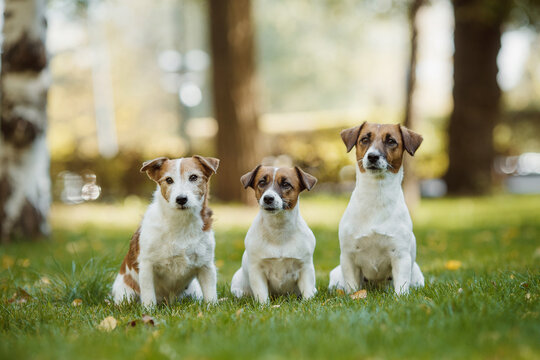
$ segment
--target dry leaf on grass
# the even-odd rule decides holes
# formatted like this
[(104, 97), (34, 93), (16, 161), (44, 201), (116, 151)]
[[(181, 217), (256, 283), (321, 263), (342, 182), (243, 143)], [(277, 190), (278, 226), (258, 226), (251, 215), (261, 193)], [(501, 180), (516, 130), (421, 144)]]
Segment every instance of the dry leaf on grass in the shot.
[(277, 304), (276, 305), (272, 305), (272, 308), (278, 308), (282, 305)]
[(75, 307), (80, 306), (81, 306), (83, 302), (82, 299), (76, 298), (78, 299), (74, 299), (71, 305)]
[(350, 295), (350, 298), (354, 300), (362, 299), (366, 299), (367, 297), (367, 290), (363, 289), (362, 289)]
[(28, 302), (31, 298), (31, 295), (23, 289), (22, 288), (18, 288), (11, 298), (6, 301), (9, 303), (15, 303), (20, 304)]
[(202, 318), (204, 316), (202, 312), (199, 312), (197, 316), (198, 318)]
[(117, 325), (117, 321), (114, 317), (110, 316), (109, 316), (105, 318), (104, 318), (98, 326), (98, 328), (99, 330), (109, 332), (115, 329)]
[(458, 260), (450, 260), (445, 263), (445, 268), (448, 270), (453, 270), (451, 271), (457, 270), (462, 266), (462, 262)]
[(241, 308), (239, 309), (235, 312), (235, 315), (238, 316), (245, 310), (242, 308)]
[(340, 296), (344, 296), (345, 294), (345, 292), (341, 289), (337, 289), (336, 291), (336, 295), (337, 294)]

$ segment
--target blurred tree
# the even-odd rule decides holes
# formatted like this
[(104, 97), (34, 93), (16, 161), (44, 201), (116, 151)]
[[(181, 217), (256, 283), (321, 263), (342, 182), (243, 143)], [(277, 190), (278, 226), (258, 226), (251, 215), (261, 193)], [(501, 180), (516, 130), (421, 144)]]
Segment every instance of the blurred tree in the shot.
[[(410, 48), (408, 69), (407, 76), (404, 117), (403, 124), (408, 128), (414, 130), (417, 126), (417, 121), (414, 109), (414, 92), (416, 85), (416, 71), (418, 47), (418, 36), (417, 15), (419, 10), (426, 2), (426, 0), (413, 0), (409, 2), (408, 17), (410, 42), (409, 44)], [(413, 164), (408, 157), (405, 157), (404, 164), (404, 177), (403, 186), (405, 198), (410, 209), (413, 209), (420, 202), (420, 193), (419, 184)]]
[(2, 102), (1, 101), (0, 176), (0, 235), (3, 243), (17, 236), (22, 236), (27, 239), (35, 238), (48, 233), (49, 229), (47, 219), (50, 203), (49, 153), (46, 144), (46, 131), (47, 123), (46, 108), (48, 83), (47, 60), (45, 45), (46, 30), (45, 0), (5, 0), (1, 73), (0, 77)]
[(220, 174), (220, 180), (216, 184), (216, 194), (223, 201), (247, 201), (249, 194), (241, 188), (239, 180), (242, 175), (250, 170), (260, 161), (258, 150), (262, 145), (258, 142), (259, 134), (258, 124), (259, 112), (257, 98), (255, 68), (254, 28), (251, 0), (210, 0), (209, 12), (210, 12), (211, 45), (213, 60), (213, 78), (214, 112), (219, 128), (217, 136), (217, 156), (221, 159)]

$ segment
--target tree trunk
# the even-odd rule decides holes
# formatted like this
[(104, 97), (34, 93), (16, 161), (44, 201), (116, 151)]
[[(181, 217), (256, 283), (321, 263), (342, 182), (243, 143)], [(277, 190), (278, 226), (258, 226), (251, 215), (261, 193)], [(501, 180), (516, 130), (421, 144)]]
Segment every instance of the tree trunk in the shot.
[(46, 104), (48, 84), (47, 59), (45, 45), (46, 25), (44, 0), (5, 0), (1, 72), (0, 77), (1, 91), (0, 182), (0, 235), (3, 243), (15, 238), (33, 239), (49, 233), (47, 218), (51, 199), (49, 169), (49, 156), (46, 144)]
[[(414, 107), (414, 93), (416, 85), (416, 71), (418, 47), (418, 36), (417, 15), (419, 10), (426, 0), (412, 0), (409, 5), (408, 15), (410, 38), (410, 48), (406, 94), (405, 111), (403, 125), (413, 131), (417, 126), (417, 118)], [(414, 164), (407, 155), (404, 160), (404, 175), (403, 186), (405, 198), (411, 212), (418, 204), (420, 200), (420, 193), (419, 182), (415, 173)]]
[(492, 165), (494, 160), (493, 129), (498, 118), (501, 92), (496, 79), (498, 71), (497, 57), (501, 44), (501, 27), (508, 8), (505, 1), (491, 2), (484, 0), (453, 0), (455, 21), (454, 42), (455, 47), (454, 60), (454, 85), (453, 92), (454, 106), (448, 130), (449, 138), (448, 145), (449, 165), (446, 177), (449, 194), (480, 194), (489, 191), (491, 184)]
[(209, 7), (210, 14), (211, 44), (213, 59), (213, 76), (214, 112), (219, 128), (217, 136), (217, 155), (221, 159), (220, 170), (220, 179), (216, 184), (216, 194), (219, 199), (226, 201), (248, 201), (249, 193), (242, 188), (239, 180), (242, 175), (252, 169), (261, 160), (258, 155), (259, 143), (258, 119), (259, 115), (257, 100), (255, 68), (254, 27), (252, 16), (251, 0), (210, 0)]

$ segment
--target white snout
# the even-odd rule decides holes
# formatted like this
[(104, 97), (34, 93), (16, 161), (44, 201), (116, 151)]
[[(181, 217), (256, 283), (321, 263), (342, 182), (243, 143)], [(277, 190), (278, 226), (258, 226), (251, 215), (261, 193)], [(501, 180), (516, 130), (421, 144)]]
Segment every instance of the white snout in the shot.
[(364, 169), (374, 171), (382, 171), (387, 170), (389, 165), (384, 156), (381, 152), (373, 148), (369, 148), (362, 159), (362, 165)]
[(283, 208), (283, 202), (280, 196), (274, 190), (270, 189), (269, 189), (264, 192), (259, 201), (259, 203), (260, 207), (264, 209), (269, 211), (282, 210)]

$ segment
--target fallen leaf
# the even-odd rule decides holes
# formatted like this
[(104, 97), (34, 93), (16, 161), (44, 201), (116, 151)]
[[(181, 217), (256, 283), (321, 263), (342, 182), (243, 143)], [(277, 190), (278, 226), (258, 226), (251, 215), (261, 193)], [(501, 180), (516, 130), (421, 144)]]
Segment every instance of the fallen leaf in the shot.
[(9, 303), (15, 303), (20, 304), (28, 302), (31, 298), (31, 295), (27, 293), (24, 289), (20, 288), (18, 288), (11, 298), (6, 301)]
[(19, 259), (17, 260), (17, 264), (22, 267), (26, 268), (30, 266), (30, 260), (27, 258), (23, 259)]
[(519, 285), (523, 288), (528, 288), (529, 286), (530, 285), (526, 282), (523, 282)]
[(238, 316), (245, 310), (242, 308), (241, 308), (239, 309), (235, 312), (235, 315)]
[(461, 288), (459, 288), (457, 292), (460, 294), (463, 293), (464, 290)]
[(528, 292), (525, 296), (526, 299), (529, 300), (531, 299), (531, 294), (529, 293)]
[(512, 273), (510, 276), (510, 279), (515, 279), (515, 277)]
[(3, 255), (2, 258), (2, 267), (3, 269), (7, 269), (11, 267), (15, 264), (15, 261), (11, 256), (7, 255)]
[(80, 306), (81, 306), (83, 302), (82, 299), (76, 298), (78, 299), (74, 299), (71, 305), (75, 307)]
[(42, 283), (46, 285), (50, 285), (51, 283), (50, 279), (48, 277), (44, 276), (42, 277), (40, 278), (42, 279), (40, 279)]
[(218, 299), (218, 302), (222, 302), (228, 300), (228, 297), (225, 297)]
[(338, 295), (342, 296), (346, 295), (345, 294), (344, 290), (340, 289), (337, 289), (336, 292)]
[(278, 308), (282, 305), (277, 304), (276, 305), (272, 305), (272, 308)]
[(197, 316), (198, 318), (202, 318), (204, 316), (202, 312), (199, 312)]
[(448, 270), (453, 270), (451, 271), (457, 270), (462, 266), (462, 262), (458, 260), (450, 260), (445, 263), (445, 268)]
[(367, 290), (363, 289), (362, 289), (350, 295), (350, 298), (354, 300), (363, 299), (367, 298)]
[(117, 325), (117, 321), (114, 317), (110, 316), (109, 316), (105, 318), (104, 318), (98, 326), (98, 328), (99, 330), (109, 332), (115, 329)]
[(150, 316), (146, 314), (145, 313), (142, 317), (143, 324), (148, 325), (155, 326), (156, 322), (153, 317)]

